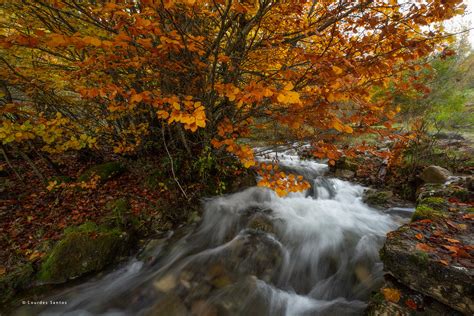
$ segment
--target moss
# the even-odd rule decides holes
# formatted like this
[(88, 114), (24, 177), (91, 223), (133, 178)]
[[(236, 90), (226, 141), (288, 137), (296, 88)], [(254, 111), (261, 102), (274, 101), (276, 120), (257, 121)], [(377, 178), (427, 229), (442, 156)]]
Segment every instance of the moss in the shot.
[(106, 230), (95, 225), (88, 223), (75, 229), (71, 229), (67, 232), (62, 240), (57, 243), (42, 265), (38, 275), (38, 280), (49, 283), (58, 283), (75, 278), (90, 272), (98, 271), (114, 261), (116, 257), (124, 254), (127, 248), (127, 236), (123, 234), (117, 229)]
[(98, 175), (101, 181), (105, 181), (114, 177), (124, 172), (125, 168), (120, 162), (114, 162), (109, 162), (102, 164), (94, 166), (85, 171), (77, 180), (82, 181), (88, 182), (94, 175)]
[(4, 303), (11, 299), (17, 292), (27, 287), (31, 284), (33, 277), (34, 271), (33, 267), (30, 263), (25, 264), (16, 268), (11, 272), (1, 277), (0, 278), (0, 303)]
[(380, 292), (375, 293), (371, 298), (371, 301), (375, 302), (376, 304), (380, 304), (384, 302), (385, 300), (384, 295)]
[(425, 219), (434, 219), (445, 216), (442, 211), (435, 210), (432, 208), (426, 205), (418, 205), (415, 211), (412, 216), (411, 221), (415, 221)]
[(365, 195), (364, 198), (364, 202), (371, 206), (384, 206), (388, 205), (390, 201), (393, 197), (393, 192), (389, 191), (384, 191), (368, 190)]
[(56, 181), (57, 184), (65, 183), (69, 183), (73, 181), (71, 177), (65, 176), (54, 176), (50, 178), (49, 177), (48, 182), (52, 182)]
[(428, 265), (429, 261), (429, 256), (427, 253), (420, 251), (416, 251), (410, 256), (409, 257), (410, 261), (417, 265), (425, 266)]
[(440, 197), (428, 197), (420, 200), (418, 204), (418, 207), (423, 206), (436, 210), (441, 211), (446, 211), (449, 205), (449, 204), (444, 198)]
[(116, 227), (120, 227), (126, 229), (129, 225), (136, 226), (139, 224), (137, 218), (131, 213), (131, 209), (130, 204), (127, 198), (124, 197), (111, 201), (107, 203), (106, 208), (111, 211), (111, 215), (109, 219), (110, 219), (112, 226)]
[(464, 189), (456, 189), (458, 190), (454, 190), (451, 195), (452, 196), (458, 199), (463, 202), (469, 202), (469, 201), (471, 198), (471, 194), (468, 190)]

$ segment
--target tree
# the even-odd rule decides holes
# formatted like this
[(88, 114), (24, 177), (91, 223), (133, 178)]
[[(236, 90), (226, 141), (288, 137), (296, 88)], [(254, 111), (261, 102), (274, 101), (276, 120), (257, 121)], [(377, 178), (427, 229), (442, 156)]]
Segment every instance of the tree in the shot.
[[(33, 0), (2, 3), (1, 39), (4, 86), (7, 95), (15, 91), (26, 96), (26, 101), (8, 100), (3, 107), (0, 137), (5, 145), (34, 140), (51, 153), (88, 147), (123, 154), (142, 153), (149, 143), (158, 143), (173, 157), (184, 152), (191, 157), (211, 150), (214, 157), (236, 156), (245, 168), (256, 166), (252, 148), (240, 140), (256, 129), (286, 128), (292, 141), (312, 143), (314, 157), (329, 158), (331, 164), (343, 154), (355, 154), (355, 148), (340, 150), (333, 141), (342, 135), (374, 132), (373, 126), (389, 122), (396, 112), (387, 98), (372, 100), (374, 88), (400, 78), (405, 70), (416, 67), (416, 60), (442, 48), (446, 37), (441, 22), (463, 12), (461, 0), (410, 1), (382, 0), (326, 0), (322, 1), (222, 0), (203, 1), (185, 0), (141, 0), (117, 1)], [(306, 187), (302, 180), (288, 177), (272, 168), (264, 168), (266, 176), (261, 184), (275, 188), (281, 193)]]

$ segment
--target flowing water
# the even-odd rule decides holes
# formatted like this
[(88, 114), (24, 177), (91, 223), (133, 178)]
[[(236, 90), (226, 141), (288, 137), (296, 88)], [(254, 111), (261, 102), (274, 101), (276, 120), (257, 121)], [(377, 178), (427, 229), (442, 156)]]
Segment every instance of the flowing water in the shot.
[(50, 306), (33, 310), (24, 308), (18, 314), (66, 315), (292, 315), (361, 315), (371, 292), (379, 287), (382, 280), (382, 266), (378, 254), (387, 232), (396, 228), (402, 221), (405, 208), (393, 213), (372, 209), (362, 202), (363, 187), (349, 182), (323, 176), (328, 166), (312, 161), (302, 161), (288, 152), (279, 157), (279, 164), (283, 169), (303, 175), (312, 182), (312, 188), (305, 193), (293, 193), (281, 199), (272, 191), (262, 188), (253, 187), (234, 194), (212, 198), (203, 202), (204, 213), (202, 221), (198, 227), (180, 237), (173, 236), (154, 241), (143, 254), (106, 275), (55, 295), (51, 300), (68, 301), (67, 305)]

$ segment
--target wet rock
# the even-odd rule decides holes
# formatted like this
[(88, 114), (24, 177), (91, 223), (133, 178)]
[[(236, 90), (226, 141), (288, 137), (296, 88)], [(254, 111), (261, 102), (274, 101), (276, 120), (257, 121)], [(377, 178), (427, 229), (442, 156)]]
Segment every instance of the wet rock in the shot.
[(86, 182), (91, 180), (94, 176), (98, 176), (100, 181), (106, 181), (114, 177), (119, 175), (125, 171), (125, 167), (120, 162), (112, 161), (114, 162), (109, 162), (102, 164), (96, 165), (86, 170), (83, 174), (78, 177), (78, 180)]
[(16, 267), (13, 271), (10, 271), (0, 277), (0, 303), (5, 303), (13, 297), (17, 292), (22, 290), (27, 287), (31, 284), (33, 280), (34, 270), (32, 265), (29, 263), (24, 265)]
[(416, 315), (425, 316), (461, 316), (461, 313), (429, 297), (411, 289), (397, 282), (392, 278), (388, 277), (388, 279), (384, 286), (376, 293), (371, 298), (368, 306), (365, 315), (370, 316), (393, 316), (391, 315), (406, 316)]
[(247, 225), (248, 228), (257, 230), (269, 233), (275, 233), (272, 220), (265, 214), (259, 213), (257, 213), (251, 217)]
[(156, 289), (162, 292), (167, 293), (171, 291), (176, 287), (177, 283), (176, 278), (173, 274), (168, 274), (155, 281), (153, 284)]
[(379, 208), (387, 208), (394, 204), (393, 201), (394, 195), (392, 191), (382, 191), (371, 189), (364, 191), (364, 195), (363, 199), (364, 203), (365, 203), (372, 207)]
[(191, 315), (188, 310), (186, 306), (180, 298), (179, 296), (172, 294), (167, 294), (163, 299), (158, 302), (145, 313), (145, 315), (150, 316), (182, 316)]
[(343, 169), (336, 169), (335, 174), (336, 177), (346, 179), (350, 179), (354, 177), (355, 177), (355, 172), (351, 170)]
[(117, 229), (110, 229), (98, 226), (93, 223), (87, 223), (76, 228), (70, 228), (66, 230), (64, 238), (58, 242), (42, 264), (39, 272), (38, 279), (43, 282), (48, 283), (59, 283), (76, 278), (85, 274), (99, 271), (109, 264), (113, 262), (128, 251), (129, 245), (129, 236)]
[(199, 300), (197, 301), (196, 301), (192, 304), (191, 309), (192, 315), (201, 316), (216, 316), (218, 315), (218, 311), (217, 307), (211, 304), (210, 304), (204, 300)]
[(426, 183), (441, 183), (441, 184), (445, 183), (452, 174), (450, 171), (444, 168), (438, 166), (433, 165), (426, 167), (422, 172), (420, 176), (420, 178)]
[[(396, 231), (389, 233), (385, 244), (381, 252), (381, 257), (384, 264), (384, 270), (402, 283), (419, 292), (453, 308), (465, 314), (474, 314), (474, 266), (469, 258), (468, 250), (474, 241), (472, 237), (474, 232), (472, 221), (466, 223), (463, 219), (464, 213), (449, 214), (449, 221), (455, 230), (447, 226), (445, 220), (437, 219), (426, 222), (416, 222), (412, 224), (403, 226)], [(461, 251), (455, 257), (448, 249)], [(444, 237), (456, 242), (451, 246)], [(428, 236), (432, 240), (438, 240), (435, 244), (428, 241)], [(448, 238), (447, 232), (451, 232)]]

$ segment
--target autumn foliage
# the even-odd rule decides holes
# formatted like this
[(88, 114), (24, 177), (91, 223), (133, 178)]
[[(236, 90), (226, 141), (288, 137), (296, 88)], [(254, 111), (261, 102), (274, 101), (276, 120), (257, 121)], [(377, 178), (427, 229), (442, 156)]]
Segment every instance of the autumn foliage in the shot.
[(312, 145), (311, 154), (333, 161), (345, 153), (354, 154), (357, 148), (337, 148), (333, 142), (344, 134), (382, 133), (378, 126), (389, 128), (396, 111), (388, 97), (373, 98), (374, 89), (397, 81), (406, 70), (420, 67), (419, 58), (443, 49), (447, 38), (440, 22), (463, 12), (462, 0), (413, 1), (373, 0), (274, 1), (270, 0), (224, 1), (166, 0), (90, 1), (58, 0), (2, 1), (0, 10), (0, 69), (2, 93), (0, 139), (7, 152), (32, 146), (51, 155), (86, 149), (119, 155), (145, 155), (153, 148), (161, 152), (167, 151), (174, 158), (179, 155), (195, 160), (211, 148), (213, 158), (235, 157), (244, 168), (256, 167), (261, 171), (263, 185), (274, 188), (283, 195), (293, 186), (305, 188), (299, 179), (256, 164), (253, 149), (246, 140), (257, 130), (271, 134), (279, 128), (287, 130), (287, 141)]

